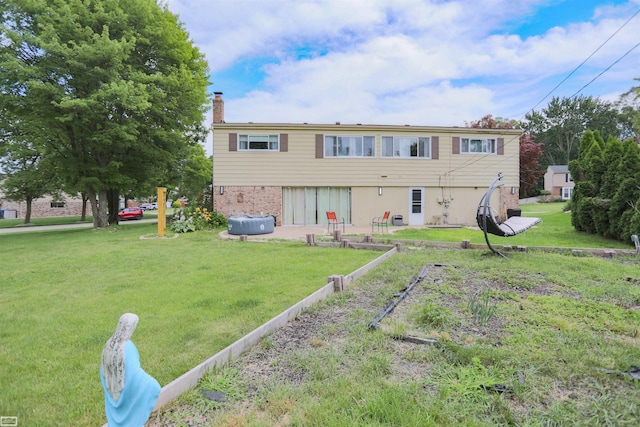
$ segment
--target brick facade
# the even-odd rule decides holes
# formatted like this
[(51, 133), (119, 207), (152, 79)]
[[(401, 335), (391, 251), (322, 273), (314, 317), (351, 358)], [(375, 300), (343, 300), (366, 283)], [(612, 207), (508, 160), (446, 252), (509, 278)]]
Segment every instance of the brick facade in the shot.
[[(33, 200), (32, 205), (31, 218), (51, 217), (60, 216), (80, 216), (82, 212), (82, 199), (67, 197), (63, 202), (63, 207), (51, 207), (58, 205), (50, 198), (44, 198)], [(0, 200), (0, 210), (11, 211), (16, 211), (16, 218), (25, 218), (26, 214), (26, 202), (14, 202), (6, 200)], [(88, 207), (89, 215), (91, 214), (89, 205)]]
[(500, 199), (501, 201), (499, 209), (499, 215), (503, 220), (507, 218), (507, 209), (519, 209), (519, 188), (515, 187), (513, 192), (511, 191), (511, 187), (500, 187)]
[(282, 187), (276, 186), (215, 186), (213, 189), (214, 210), (228, 217), (232, 216), (250, 214), (268, 214), (276, 216), (276, 224), (281, 226), (282, 211)]

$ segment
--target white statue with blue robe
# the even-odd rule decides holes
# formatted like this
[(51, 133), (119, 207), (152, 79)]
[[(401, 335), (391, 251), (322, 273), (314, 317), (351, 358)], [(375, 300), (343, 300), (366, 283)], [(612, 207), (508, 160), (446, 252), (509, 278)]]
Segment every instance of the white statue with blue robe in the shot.
[(106, 343), (103, 350), (100, 371), (100, 375), (105, 397), (105, 409), (109, 427), (141, 427), (147, 422), (159, 395), (161, 388), (158, 382), (141, 368), (138, 350), (130, 339), (138, 323), (138, 316), (132, 313), (125, 313), (121, 317), (114, 333)]

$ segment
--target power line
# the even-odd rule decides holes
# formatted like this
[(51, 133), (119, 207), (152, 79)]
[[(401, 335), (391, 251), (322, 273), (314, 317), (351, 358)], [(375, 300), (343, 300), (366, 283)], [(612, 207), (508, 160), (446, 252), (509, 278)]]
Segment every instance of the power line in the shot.
[[(554, 92), (565, 82), (603, 47), (619, 32), (632, 20), (640, 13), (640, 8), (629, 18), (596, 49), (548, 93), (528, 111), (532, 111), (549, 96)], [(582, 87), (575, 93), (570, 98), (574, 97), (600, 77), (614, 66), (640, 45), (640, 42), (630, 49), (596, 76), (589, 82)], [(472, 159), (453, 169), (451, 169), (445, 174), (450, 174), (450, 173), (472, 165), (477, 162), (493, 153), (488, 153), (486, 154)], [(513, 137), (503, 143), (505, 147), (517, 138)], [(518, 120), (521, 120), (527, 115), (525, 114)], [(499, 136), (505, 136), (502, 132)]]
[(570, 99), (574, 97), (591, 84), (620, 61), (640, 45), (640, 43), (639, 43), (635, 45), (619, 58), (606, 68), (589, 82), (582, 87), (575, 93), (570, 97)]
[[(553, 93), (572, 76), (576, 72), (603, 47), (620, 31), (633, 19), (640, 13), (640, 8), (610, 36), (584, 60), (573, 70), (559, 83), (537, 103), (528, 111), (532, 111), (547, 98)], [(584, 87), (581, 89), (580, 90), (584, 89)]]

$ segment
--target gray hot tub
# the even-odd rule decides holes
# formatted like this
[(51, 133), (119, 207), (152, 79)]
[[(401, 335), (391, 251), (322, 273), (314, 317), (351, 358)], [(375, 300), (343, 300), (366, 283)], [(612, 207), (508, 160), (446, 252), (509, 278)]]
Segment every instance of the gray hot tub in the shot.
[(274, 232), (275, 222), (274, 217), (269, 215), (246, 215), (244, 216), (233, 216), (228, 219), (228, 233), (235, 235), (245, 235), (266, 234)]

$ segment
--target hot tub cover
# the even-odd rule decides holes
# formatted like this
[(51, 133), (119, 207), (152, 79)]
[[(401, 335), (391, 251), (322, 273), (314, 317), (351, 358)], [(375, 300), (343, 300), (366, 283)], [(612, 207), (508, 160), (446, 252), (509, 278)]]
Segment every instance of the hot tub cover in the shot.
[(275, 223), (274, 217), (270, 215), (245, 215), (243, 216), (233, 216), (228, 219), (228, 233), (235, 235), (251, 235), (272, 233), (274, 231)]

